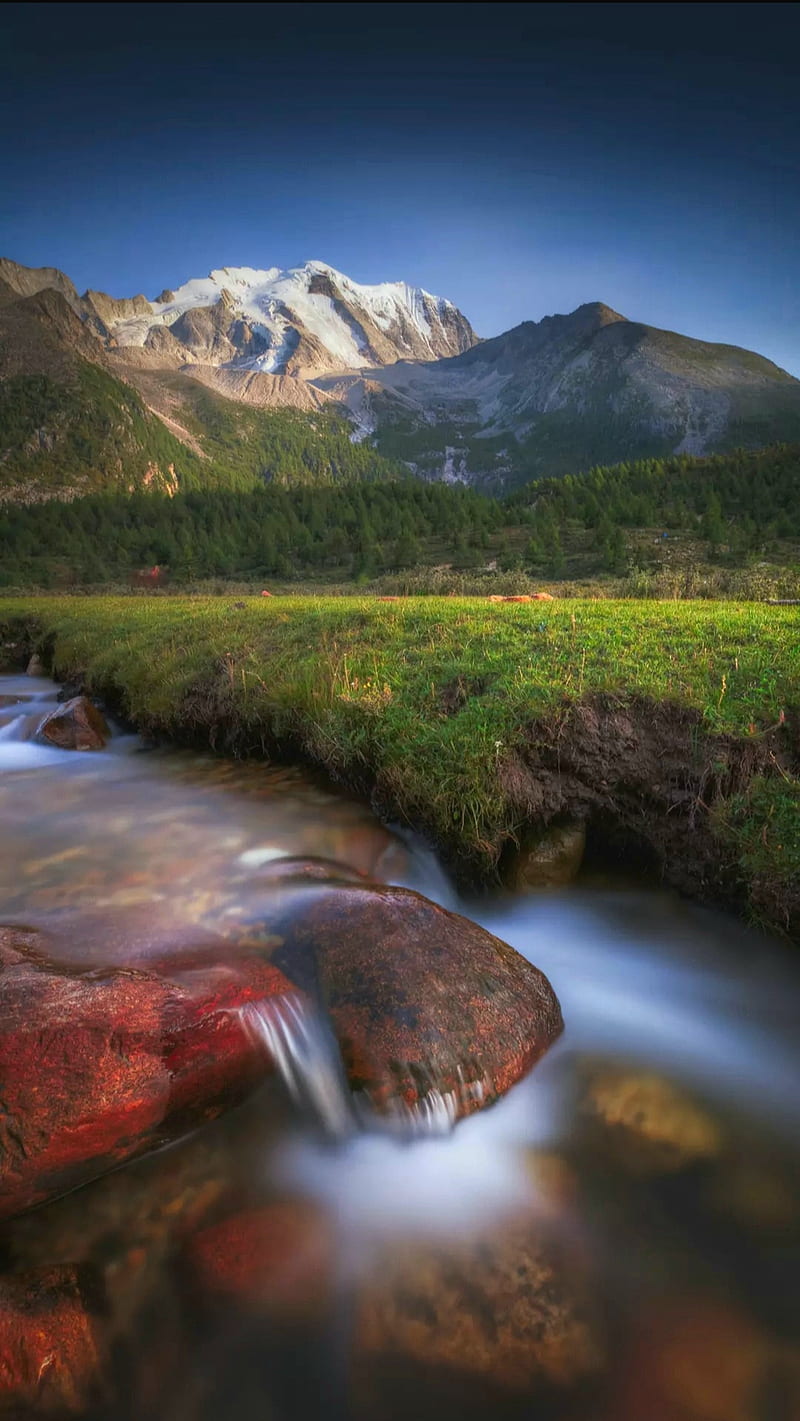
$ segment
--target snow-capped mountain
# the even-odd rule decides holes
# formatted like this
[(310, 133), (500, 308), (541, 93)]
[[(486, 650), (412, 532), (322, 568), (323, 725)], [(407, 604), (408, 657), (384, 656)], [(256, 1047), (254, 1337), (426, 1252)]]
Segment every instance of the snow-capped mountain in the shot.
[(140, 351), (132, 357), (139, 366), (198, 364), (235, 367), (271, 375), (309, 377), (327, 372), (390, 364), (400, 359), (427, 360), (458, 354), (471, 348), (478, 340), (468, 321), (451, 302), (403, 282), (361, 285), (324, 263), (315, 261), (288, 270), (227, 267), (212, 271), (208, 277), (190, 280), (175, 291), (164, 291), (156, 302), (140, 297), (119, 301), (89, 290), (83, 299), (84, 312), (98, 334), (122, 352)]
[[(28, 497), (52, 496), (54, 487), (94, 487), (103, 470), (119, 481), (138, 469), (145, 486), (182, 487), (185, 460), (195, 460), (191, 478), (212, 483), (217, 476), (253, 478), (270, 419), (300, 421), (312, 444), (336, 423), (341, 435), (426, 478), (468, 482), (498, 492), (540, 474), (557, 475), (619, 460), (676, 453), (698, 454), (800, 439), (800, 382), (754, 352), (711, 344), (629, 320), (601, 303), (589, 303), (566, 315), (548, 316), (481, 342), (453, 303), (401, 282), (364, 286), (319, 261), (288, 270), (225, 267), (150, 300), (143, 295), (119, 299), (91, 290), (80, 296), (69, 278), (54, 268), (29, 268), (0, 259), (0, 395), (5, 381), (17, 380), (0, 423), (0, 496), (13, 477)], [(273, 456), (265, 457), (263, 477), (274, 476)], [(172, 443), (168, 458), (162, 447), (165, 429)]]

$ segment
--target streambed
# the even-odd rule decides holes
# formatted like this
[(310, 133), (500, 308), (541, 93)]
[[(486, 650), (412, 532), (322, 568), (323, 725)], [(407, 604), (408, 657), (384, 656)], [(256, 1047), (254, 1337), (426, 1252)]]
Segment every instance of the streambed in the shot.
[(314, 1115), (300, 1111), (277, 1076), (241, 1107), (189, 1137), (1, 1228), (3, 1279), (50, 1278), (48, 1298), (75, 1269), (92, 1316), (72, 1325), (70, 1388), (37, 1379), (26, 1416), (67, 1414), (128, 1421), (152, 1415), (196, 1421), (241, 1418), (547, 1417), (594, 1421), (790, 1421), (800, 1404), (796, 1293), (800, 1246), (797, 1174), (800, 969), (791, 951), (724, 915), (693, 907), (649, 884), (596, 873), (557, 893), (464, 900), (423, 845), (378, 824), (365, 806), (298, 768), (238, 763), (143, 746), (136, 736), (116, 733), (105, 751), (86, 755), (43, 747), (31, 735), (57, 693), (50, 682), (5, 676), (0, 679), (0, 921), (51, 931), (85, 967), (119, 966), (187, 948), (260, 865), (289, 856), (330, 858), (383, 882), (406, 884), (491, 929), (547, 973), (562, 1003), (566, 1032), (529, 1077), (500, 1102), (444, 1135), (411, 1140), (366, 1131), (331, 1138)]

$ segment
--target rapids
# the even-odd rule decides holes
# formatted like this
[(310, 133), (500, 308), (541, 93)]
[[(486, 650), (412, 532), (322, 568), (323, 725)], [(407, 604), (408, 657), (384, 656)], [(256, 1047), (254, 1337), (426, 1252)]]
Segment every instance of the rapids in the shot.
[(379, 824), (364, 805), (307, 771), (150, 747), (119, 727), (102, 753), (62, 752), (36, 743), (35, 727), (55, 702), (57, 687), (33, 677), (0, 676), (0, 921), (53, 930), (68, 960), (90, 967), (119, 966), (186, 949), (231, 913), (254, 872), (284, 857), (319, 857), (410, 887), (488, 927), (546, 972), (562, 1003), (566, 1032), (530, 1075), (497, 1104), (452, 1129), (447, 1100), (431, 1100), (429, 1115), (383, 1130), (348, 1090), (328, 1025), (290, 998), (272, 1013), (248, 1009), (248, 1024), (276, 1060), (280, 1073), (246, 1104), (193, 1135), (0, 1228), (0, 1354), (3, 1346), (2, 1287), (75, 1266), (93, 1279), (91, 1322), (69, 1335), (70, 1385), (39, 1380), (23, 1415), (69, 1415), (123, 1421), (161, 1415), (175, 1421), (432, 1418), (562, 1418), (566, 1421), (790, 1421), (800, 1405), (796, 1280), (800, 1256), (798, 1177), (800, 964), (789, 948), (730, 917), (693, 906), (653, 884), (594, 863), (564, 891), (466, 900), (455, 892), (433, 853), (407, 832)]

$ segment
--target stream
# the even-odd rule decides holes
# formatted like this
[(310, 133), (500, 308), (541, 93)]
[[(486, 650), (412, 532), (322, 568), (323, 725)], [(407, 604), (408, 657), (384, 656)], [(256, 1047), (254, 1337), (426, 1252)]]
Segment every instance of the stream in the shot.
[(488, 1111), (412, 1139), (353, 1125), (326, 1044), (286, 1019), (279, 1029), (285, 1067), (242, 1106), (172, 1145), (0, 1227), (0, 1268), (5, 1278), (71, 1263), (85, 1268), (103, 1287), (90, 1347), (72, 1337), (81, 1384), (35, 1403), (24, 1415), (87, 1417), (95, 1421), (296, 1421), (366, 1421), (533, 1418), (562, 1421), (796, 1421), (800, 1411), (800, 1194), (800, 1046), (800, 964), (793, 950), (724, 914), (691, 905), (653, 883), (593, 863), (565, 890), (466, 899), (457, 894), (432, 851), (410, 834), (380, 824), (365, 805), (303, 768), (228, 761), (186, 750), (155, 748), (117, 727), (103, 752), (64, 752), (36, 742), (34, 731), (58, 695), (53, 683), (21, 675), (0, 677), (0, 922), (50, 930), (82, 967), (121, 966), (189, 949), (260, 866), (286, 856), (329, 858), (385, 883), (406, 885), (489, 929), (546, 972), (561, 1002), (566, 1031), (528, 1077)]

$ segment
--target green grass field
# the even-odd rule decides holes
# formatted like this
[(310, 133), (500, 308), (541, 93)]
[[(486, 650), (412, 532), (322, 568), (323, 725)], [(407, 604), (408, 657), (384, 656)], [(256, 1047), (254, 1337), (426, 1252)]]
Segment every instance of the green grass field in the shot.
[(113, 690), (132, 719), (145, 730), (235, 747), (250, 754), (282, 744), (356, 785), (377, 786), (382, 801), (489, 874), (503, 844), (521, 828), (502, 770), (534, 726), (573, 703), (604, 692), (625, 704), (640, 699), (697, 710), (697, 737), (732, 736), (747, 747), (763, 746), (759, 770), (734, 794), (706, 806), (721, 842), (738, 855), (745, 880), (764, 875), (788, 888), (800, 880), (800, 786), (797, 777), (800, 695), (800, 609), (716, 602), (580, 601), (500, 605), (469, 598), (250, 598), (83, 598), (7, 599), (0, 604), (4, 640), (16, 623), (34, 625), (39, 642), (51, 648), (55, 673), (65, 677), (80, 671), (98, 692)]

